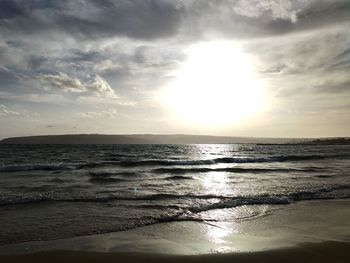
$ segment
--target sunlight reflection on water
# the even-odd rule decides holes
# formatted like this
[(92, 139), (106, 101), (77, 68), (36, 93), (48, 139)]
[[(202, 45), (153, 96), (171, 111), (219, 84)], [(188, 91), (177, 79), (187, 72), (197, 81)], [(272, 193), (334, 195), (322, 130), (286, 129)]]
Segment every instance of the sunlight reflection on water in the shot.
[(220, 196), (221, 195), (228, 196), (232, 195), (232, 190), (229, 186), (228, 181), (229, 183), (229, 180), (225, 173), (219, 172), (208, 172), (202, 180), (201, 178), (202, 184), (204, 188), (208, 194), (212, 194)]
[[(247, 220), (265, 215), (268, 208), (268, 206), (242, 206), (225, 208), (225, 204), (220, 200), (218, 200), (218, 209), (211, 209), (207, 211), (203, 211), (200, 215), (201, 219), (207, 222), (207, 235), (209, 240), (219, 245), (221, 251), (232, 251), (233, 248), (231, 240), (233, 235), (239, 235), (241, 231), (241, 222)], [(247, 179), (240, 173), (210, 171), (198, 177), (204, 193), (210, 195), (228, 198), (232, 197), (232, 203), (236, 197), (244, 196), (247, 189), (242, 188), (242, 182)], [(233, 157), (234, 156), (239, 157), (241, 154), (239, 150), (240, 146), (235, 146), (234, 150), (232, 145), (198, 145), (198, 150), (201, 154), (202, 158), (207, 159), (217, 158), (219, 156), (225, 157), (229, 156)], [(232, 164), (223, 163), (221, 164), (214, 164), (216, 168), (232, 167)], [(255, 189), (258, 185), (247, 182), (246, 187), (248, 187), (250, 191)], [(225, 245), (230, 244), (229, 247)]]

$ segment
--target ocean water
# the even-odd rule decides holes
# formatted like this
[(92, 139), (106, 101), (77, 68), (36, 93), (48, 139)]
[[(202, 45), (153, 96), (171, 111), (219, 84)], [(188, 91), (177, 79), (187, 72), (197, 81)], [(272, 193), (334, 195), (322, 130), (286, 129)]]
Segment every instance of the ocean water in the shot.
[(207, 223), (252, 220), (265, 215), (275, 208), (305, 200), (321, 200), (350, 198), (350, 145), (292, 145), (213, 144), (209, 145), (0, 145), (0, 244), (37, 240), (46, 240), (127, 230), (147, 225), (176, 221), (197, 221)]

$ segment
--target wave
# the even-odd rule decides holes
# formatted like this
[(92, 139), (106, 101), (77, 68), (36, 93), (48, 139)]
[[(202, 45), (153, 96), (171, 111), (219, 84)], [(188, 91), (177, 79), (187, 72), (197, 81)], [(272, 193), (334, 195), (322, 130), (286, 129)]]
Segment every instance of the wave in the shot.
[(109, 177), (93, 177), (89, 179), (89, 182), (96, 183), (113, 183), (122, 182), (129, 181), (124, 179), (119, 178)]
[(321, 200), (350, 198), (350, 193), (340, 196), (330, 194), (338, 190), (350, 189), (350, 185), (341, 185), (328, 188), (319, 189), (313, 192), (309, 191), (302, 191), (294, 193), (287, 195), (265, 195), (245, 197), (240, 196), (232, 198), (221, 198), (219, 202), (211, 204), (205, 205), (201, 205), (189, 208), (188, 211), (195, 214), (211, 210), (232, 208), (245, 205), (285, 205), (301, 201)]
[[(186, 194), (168, 194), (164, 193), (160, 194), (140, 195), (134, 195), (126, 196), (118, 195), (96, 196), (73, 196), (64, 198), (48, 194), (42, 194), (30, 196), (6, 196), (0, 197), (0, 206), (44, 202), (94, 202), (98, 203), (109, 202), (120, 200), (129, 201), (151, 201), (182, 200), (211, 200), (214, 202), (213, 207), (207, 209), (228, 208), (243, 205), (272, 204), (288, 204), (294, 202), (306, 200), (329, 199), (335, 199), (350, 198), (350, 193), (348, 190), (346, 194), (338, 195), (335, 193), (340, 190), (346, 190), (350, 189), (350, 185), (334, 185), (336, 186), (317, 189), (313, 191), (301, 191), (283, 195), (270, 195), (266, 194), (254, 196), (232, 196), (214, 195), (210, 194), (206, 195)], [(195, 212), (197, 208), (190, 208), (191, 212)]]
[(129, 201), (152, 201), (159, 200), (182, 199), (222, 199), (227, 197), (215, 195), (188, 195), (166, 194), (137, 195), (125, 196), (112, 195), (104, 196), (79, 196), (63, 197), (53, 196), (50, 194), (37, 194), (39, 195), (27, 196), (6, 196), (0, 197), (0, 205), (9, 205), (33, 203), (44, 202), (93, 202), (100, 203), (120, 200)]
[(236, 158), (226, 157), (214, 159), (215, 163), (257, 163), (276, 162), (288, 162), (301, 161), (316, 160), (334, 158), (349, 157), (346, 155), (340, 155), (334, 154), (332, 155), (281, 155), (277, 156), (261, 157)]
[(113, 163), (122, 166), (172, 166), (176, 165), (178, 166), (185, 165), (189, 165), (193, 166), (198, 165), (207, 165), (225, 163), (254, 163), (277, 162), (297, 161), (310, 160), (316, 160), (330, 158), (336, 158), (340, 155), (327, 155), (329, 156), (323, 155), (288, 155), (284, 156), (256, 157), (251, 157), (247, 158), (243, 157), (224, 157), (211, 159), (197, 160), (185, 160), (181, 161), (173, 160), (152, 160), (130, 161), (124, 161), (117, 163)]
[(171, 176), (164, 179), (169, 180), (193, 180), (193, 178), (191, 177), (189, 177), (178, 175), (174, 176)]
[(314, 177), (321, 178), (332, 178), (332, 176), (328, 175), (317, 175)]
[(272, 168), (247, 168), (232, 167), (228, 168), (158, 168), (153, 170), (153, 172), (158, 173), (182, 174), (191, 173), (196, 173), (217, 172), (221, 172), (242, 173), (264, 173), (295, 172), (314, 172), (319, 171), (319, 169), (313, 168), (305, 169), (279, 168), (276, 169)]
[(98, 177), (109, 177), (113, 175), (114, 175), (114, 173), (108, 172), (89, 172), (89, 175)]
[(336, 158), (346, 158), (350, 156), (346, 155), (339, 155), (333, 154), (335, 155), (286, 155), (263, 157), (223, 157), (211, 159), (193, 160), (157, 160), (159, 159), (151, 160), (143, 160), (111, 161), (93, 162), (79, 165), (76, 169), (91, 168), (95, 168), (107, 166), (136, 167), (141, 166), (188, 166), (207, 165), (229, 163), (235, 164), (236, 163), (257, 163), (280, 162), (292, 162), (301, 161), (318, 160)]
[(38, 195), (34, 195), (36, 196), (6, 196), (0, 197), (0, 206), (11, 205), (27, 204), (38, 203), (45, 201), (46, 201), (46, 198), (42, 196)]
[(95, 168), (103, 167), (108, 166), (118, 165), (121, 162), (115, 161), (102, 161), (100, 162), (93, 162), (85, 163), (77, 165), (76, 164), (76, 169), (80, 169)]
[[(89, 172), (89, 174), (91, 177), (89, 180), (89, 182), (96, 183), (109, 183), (126, 182), (131, 180), (129, 179), (125, 179), (131, 176), (135, 176), (140, 174), (132, 172)], [(116, 177), (114, 176), (120, 176), (124, 178), (122, 178)]]
[(71, 180), (64, 179), (58, 178), (54, 178), (49, 181), (55, 183), (60, 183), (71, 182)]
[(62, 163), (46, 164), (27, 164), (5, 165), (0, 166), (0, 172), (10, 172), (33, 171), (49, 171), (72, 170), (86, 169), (117, 166), (122, 167), (158, 166), (197, 166), (202, 165), (225, 164), (257, 163), (282, 162), (291, 162), (302, 161), (317, 160), (333, 158), (348, 158), (348, 155), (286, 155), (263, 157), (223, 157), (211, 159), (193, 160), (160, 160), (156, 159), (152, 160), (146, 160), (106, 161), (92, 162), (77, 164), (66, 164)]
[(67, 170), (74, 170), (75, 168), (74, 166), (70, 165), (64, 165), (60, 163), (58, 164), (28, 164), (4, 165), (0, 166), (0, 172), (12, 172), (31, 171), (48, 171)]
[(118, 176), (129, 177), (140, 176), (140, 173), (136, 172), (124, 171), (120, 171), (122, 172), (89, 172), (89, 175), (93, 176), (102, 177)]
[(164, 166), (183, 165), (206, 165), (215, 164), (215, 160), (207, 159), (203, 160), (176, 160), (151, 160), (131, 161), (123, 161), (118, 164), (121, 166), (129, 167), (132, 166)]

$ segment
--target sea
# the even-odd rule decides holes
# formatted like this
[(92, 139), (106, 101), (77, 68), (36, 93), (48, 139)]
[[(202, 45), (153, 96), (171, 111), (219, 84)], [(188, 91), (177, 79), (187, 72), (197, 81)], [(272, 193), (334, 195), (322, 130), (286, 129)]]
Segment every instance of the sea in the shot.
[(293, 203), (309, 200), (350, 199), (350, 145), (286, 144), (282, 145), (254, 144), (197, 144), (195, 145), (0, 145), (0, 244), (40, 240), (49, 240), (129, 230), (148, 225), (179, 221), (193, 221), (206, 223), (251, 220), (264, 216), (276, 207), (283, 207)]

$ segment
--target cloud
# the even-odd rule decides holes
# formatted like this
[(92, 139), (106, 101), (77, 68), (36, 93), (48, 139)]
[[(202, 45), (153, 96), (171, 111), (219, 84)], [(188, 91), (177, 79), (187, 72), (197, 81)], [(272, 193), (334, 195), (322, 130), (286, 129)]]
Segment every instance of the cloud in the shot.
[(245, 46), (245, 51), (255, 55), (259, 61), (259, 71), (266, 76), (269, 75), (300, 75), (321, 73), (321, 79), (326, 74), (333, 74), (334, 71), (344, 71), (349, 69), (350, 65), (350, 55), (349, 48), (350, 40), (347, 27), (342, 24), (329, 28), (325, 28), (309, 32), (307, 34), (303, 33), (271, 37), (264, 39), (255, 39)]
[[(7, 70), (5, 71), (8, 71), (10, 67), (20, 67), (27, 64), (24, 58), (24, 53), (27, 53), (19, 49), (10, 45), (6, 42), (2, 42), (0, 39), (0, 59), (2, 67), (2, 69), (6, 68)], [(0, 28), (0, 37), (1, 35), (1, 26)]]
[(19, 112), (11, 110), (6, 106), (2, 104), (0, 106), (0, 116), (7, 116), (12, 115), (19, 116), (20, 114)]
[[(175, 78), (173, 73), (181, 67), (187, 58), (186, 48), (197, 43), (215, 40), (227, 40), (235, 42), (238, 51), (252, 58), (252, 71), (266, 93), (266, 97), (271, 96), (272, 104), (277, 100), (276, 112), (291, 105), (303, 113), (303, 104), (310, 105), (321, 112), (327, 107), (336, 107), (349, 101), (350, 38), (349, 33), (350, 0), (98, 0), (57, 1), (49, 0), (0, 0), (0, 103), (7, 105), (10, 109), (0, 107), (0, 113), (13, 116), (20, 112), (23, 119), (27, 117), (23, 111), (11, 106), (15, 104), (26, 108), (31, 112), (39, 112), (43, 131), (51, 119), (60, 119), (63, 108), (67, 116), (79, 116), (83, 118), (100, 118), (110, 125), (121, 125), (124, 116), (129, 116), (134, 124), (124, 123), (125, 131), (148, 126), (152, 130), (158, 128), (148, 124), (150, 114), (156, 119), (165, 114), (158, 99), (160, 90)], [(103, 118), (116, 118), (114, 123)], [(315, 103), (322, 97), (323, 103)], [(88, 123), (92, 120), (80, 119)], [(57, 131), (58, 125), (51, 130)]]
[(336, 0), (332, 1), (322, 0), (223, 0), (208, 0), (204, 1), (198, 0), (192, 1), (186, 5), (186, 21), (182, 24), (186, 24), (185, 31), (187, 35), (198, 37), (221, 37), (242, 38), (254, 38), (278, 35), (284, 35), (293, 32), (298, 32), (317, 29), (348, 21), (348, 15), (350, 8), (350, 2), (346, 0)]
[(79, 41), (86, 40), (97, 40), (102, 38), (125, 37), (143, 40), (156, 40), (173, 37), (179, 35), (184, 35), (188, 38), (205, 35), (209, 32), (228, 35), (235, 37), (253, 37), (280, 34), (285, 34), (289, 32), (319, 28), (348, 20), (348, 14), (350, 10), (350, 2), (346, 0), (207, 0), (127, 0), (120, 1), (106, 0), (97, 1), (89, 0), (72, 1), (64, 0), (58, 1), (36, 0), (2, 0), (0, 4), (0, 31), (3, 36), (15, 37), (13, 31), (18, 36), (24, 35), (29, 38), (36, 35), (56, 37), (68, 36)]
[(86, 85), (86, 89), (90, 91), (92, 91), (98, 94), (103, 94), (109, 97), (115, 97), (114, 91), (107, 82), (107, 81), (98, 75), (95, 75), (93, 79), (92, 83)]
[(107, 81), (100, 76), (96, 75), (86, 82), (82, 83), (78, 78), (71, 77), (64, 73), (60, 72), (57, 74), (42, 74), (38, 76), (38, 78), (43, 88), (47, 90), (61, 90), (65, 92), (81, 93), (82, 92), (92, 92), (98, 95), (101, 95), (109, 97), (114, 97), (116, 96), (113, 89), (110, 86)]
[(70, 77), (64, 73), (61, 72), (55, 75), (49, 74), (46, 75), (42, 74), (38, 77), (44, 89), (58, 89), (67, 92), (83, 92), (87, 91), (86, 87), (82, 84), (80, 80), (75, 78)]
[(98, 63), (94, 63), (93, 68), (94, 71), (97, 72), (114, 72), (119, 70), (122, 69), (122, 65), (119, 64), (115, 62), (110, 59), (105, 59), (107, 60), (103, 60)]
[[(250, 1), (244, 0), (239, 0), (233, 8), (234, 12), (240, 15), (249, 17), (253, 18), (257, 18), (261, 16), (266, 12), (271, 12), (273, 20), (282, 19), (289, 20), (293, 23), (297, 22), (297, 10), (293, 9), (293, 2), (289, 0), (248, 0)], [(294, 1), (295, 3), (299, 1)]]
[(350, 79), (348, 79), (348, 80), (344, 82), (340, 80), (335, 81), (326, 81), (322, 83), (317, 84), (312, 86), (313, 91), (315, 92), (319, 92), (332, 94), (336, 94), (340, 93), (344, 95), (344, 94), (348, 94), (350, 97)]
[(107, 110), (91, 112), (87, 112), (81, 113), (79, 115), (80, 117), (89, 118), (104, 117), (113, 118), (117, 116), (118, 111), (115, 109), (109, 109)]
[(77, 103), (78, 103), (85, 106), (95, 105), (99, 105), (110, 106), (112, 107), (116, 105), (124, 107), (135, 107), (136, 103), (130, 99), (118, 97), (110, 97), (92, 96), (82, 96), (76, 99)]
[(118, 35), (141, 39), (154, 39), (166, 37), (173, 35), (178, 29), (182, 19), (183, 10), (177, 1), (161, 0), (135, 0), (113, 1), (108, 0), (96, 1), (88, 0), (72, 1), (64, 0), (58, 1), (36, 0), (27, 0), (7, 1), (0, 1), (0, 10), (4, 10), (0, 13), (0, 26), (8, 33), (11, 31), (21, 32), (23, 34), (30, 32), (36, 34), (44, 32), (55, 31), (66, 33), (75, 38), (86, 38), (109, 37)]
[(1, 2), (0, 15), (0, 19), (9, 19), (20, 16), (25, 14), (25, 13), (18, 1), (8, 0), (2, 0)]
[(62, 104), (67, 103), (70, 101), (68, 99), (61, 94), (57, 94), (37, 93), (17, 94), (18, 93), (4, 92), (0, 91), (0, 99), (7, 101), (25, 103), (34, 103), (45, 104), (43, 103), (52, 104)]
[(8, 68), (0, 64), (0, 73), (1, 71), (5, 72), (9, 72)]

